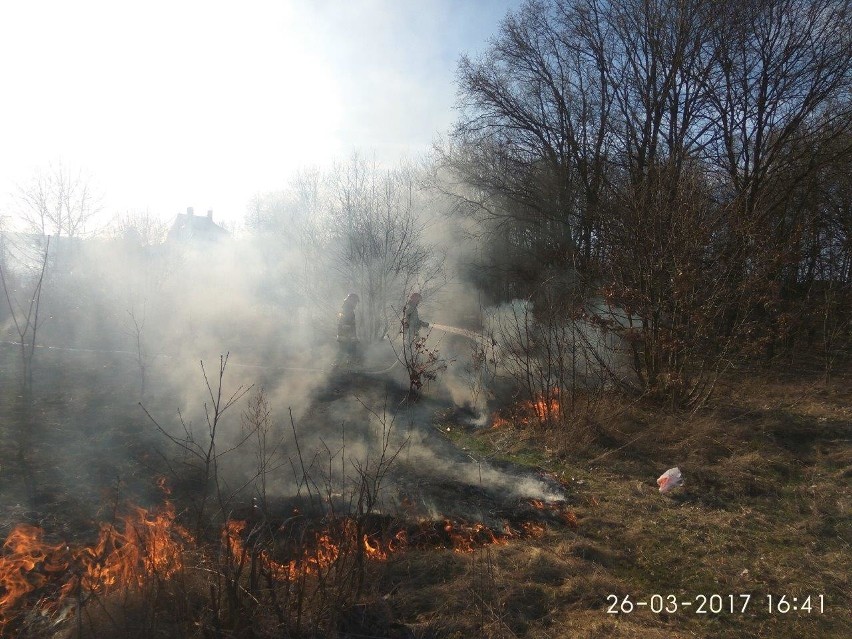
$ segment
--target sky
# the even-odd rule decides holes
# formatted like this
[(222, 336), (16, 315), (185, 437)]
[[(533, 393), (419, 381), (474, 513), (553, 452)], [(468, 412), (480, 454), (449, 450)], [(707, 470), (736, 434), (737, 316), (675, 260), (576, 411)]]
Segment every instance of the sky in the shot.
[(104, 214), (146, 210), (167, 220), (192, 205), (198, 213), (213, 209), (215, 220), (238, 220), (254, 194), (281, 189), (293, 173), (308, 166), (326, 166), (357, 151), (388, 165), (427, 152), (436, 136), (449, 131), (455, 118), (455, 71), (460, 54), (481, 54), (508, 11), (520, 5), (521, 0), (253, 0), (247, 2), (176, 0), (133, 3), (110, 0), (0, 0), (0, 215), (14, 218), (17, 205), (13, 194), (39, 170), (59, 163), (85, 178), (101, 194)]

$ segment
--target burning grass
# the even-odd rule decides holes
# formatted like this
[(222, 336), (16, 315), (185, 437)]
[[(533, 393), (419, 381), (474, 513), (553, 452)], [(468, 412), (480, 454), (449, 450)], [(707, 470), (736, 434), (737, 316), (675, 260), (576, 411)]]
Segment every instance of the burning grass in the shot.
[[(40, 522), (44, 527), (4, 525), (8, 538), (0, 553), (0, 601), (5, 608), (2, 636), (58, 639), (231, 636), (317, 636), (446, 637), (742, 637), (799, 636), (844, 637), (852, 635), (848, 590), (850, 529), (850, 383), (827, 386), (750, 377), (721, 387), (709, 408), (694, 414), (672, 412), (648, 401), (609, 406), (594, 436), (579, 446), (572, 429), (506, 428), (473, 430), (458, 421), (442, 423), (440, 430), (481, 458), (506, 460), (513, 473), (539, 476), (545, 471), (560, 483), (568, 502), (497, 501), (486, 491), (455, 481), (411, 480), (429, 498), (411, 506), (408, 521), (374, 514), (352, 518), (293, 517), (271, 522), (248, 518), (200, 538), (184, 535), (182, 510), (125, 508), (108, 524), (98, 525), (77, 506), (84, 497), (102, 503), (103, 493), (80, 491), (80, 500), (55, 499), (47, 516), (23, 497), (7, 498), (6, 520)], [(639, 597), (668, 591), (678, 595), (825, 593), (827, 605), (825, 614), (770, 615), (756, 607), (749, 615), (655, 615), (646, 610), (615, 616), (606, 613), (608, 595)], [(64, 420), (65, 404), (43, 404), (35, 428), (49, 423), (25, 442), (32, 470), (44, 489), (45, 462), (69, 435), (105, 434), (122, 419), (103, 419), (95, 429)], [(679, 464), (688, 483), (670, 495), (659, 495), (654, 481), (664, 469)], [(17, 477), (15, 430), (0, 431), (7, 477)], [(429, 503), (466, 502), (448, 518), (427, 519)], [(167, 537), (147, 542), (149, 526), (168, 527)], [(155, 558), (172, 542), (175, 553), (165, 564)], [(140, 427), (129, 420), (126, 441), (134, 441)], [(99, 487), (116, 475), (103, 473)], [(63, 486), (79, 484), (62, 475)], [(471, 511), (480, 521), (463, 519)]]
[(521, 428), (552, 425), (564, 418), (559, 388), (552, 388), (546, 393), (537, 393), (534, 399), (522, 401), (510, 407), (495, 412), (491, 419), (491, 427), (496, 429), (510, 427)]
[(154, 578), (168, 580), (183, 570), (185, 547), (194, 540), (188, 531), (175, 521), (174, 507), (169, 501), (160, 510), (149, 511), (139, 507), (132, 507), (114, 523), (102, 523), (95, 544), (73, 547), (63, 543), (49, 543), (42, 528), (26, 524), (16, 525), (4, 542), (0, 563), (0, 634), (7, 629), (20, 610), (32, 602), (49, 612), (60, 608), (68, 598), (81, 592), (103, 594), (116, 589), (139, 588)]
[[(74, 547), (62, 542), (50, 542), (41, 528), (21, 523), (9, 535), (0, 554), (0, 636), (14, 636), (22, 621), (35, 609), (43, 617), (57, 616), (70, 600), (78, 601), (119, 592), (142, 591), (153, 583), (164, 583), (192, 572), (203, 572), (236, 584), (244, 579), (265, 581), (267, 594), (283, 584), (288, 589), (294, 584), (318, 583), (349, 571), (361, 562), (385, 562), (408, 551), (432, 551), (443, 549), (459, 555), (470, 554), (484, 547), (544, 536), (547, 523), (535, 519), (535, 512), (547, 513), (568, 525), (576, 525), (576, 519), (566, 506), (533, 500), (524, 514), (496, 531), (481, 523), (447, 519), (409, 523), (379, 514), (359, 519), (344, 517), (314, 522), (294, 516), (269, 536), (262, 535), (263, 527), (240, 520), (228, 520), (222, 527), (218, 548), (198, 541), (177, 521), (174, 506), (168, 501), (160, 508), (149, 511), (134, 505), (114, 523), (102, 523), (96, 543)], [(241, 585), (236, 591), (249, 592), (250, 585)]]

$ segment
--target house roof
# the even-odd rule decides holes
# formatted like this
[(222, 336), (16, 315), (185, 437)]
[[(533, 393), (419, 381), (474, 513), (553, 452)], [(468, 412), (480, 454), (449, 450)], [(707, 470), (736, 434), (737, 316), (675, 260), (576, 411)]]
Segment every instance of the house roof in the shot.
[(178, 214), (167, 236), (167, 241), (193, 241), (197, 240), (208, 241), (213, 241), (221, 239), (230, 234), (225, 229), (213, 222), (211, 210), (206, 216), (195, 215), (190, 208), (186, 214)]

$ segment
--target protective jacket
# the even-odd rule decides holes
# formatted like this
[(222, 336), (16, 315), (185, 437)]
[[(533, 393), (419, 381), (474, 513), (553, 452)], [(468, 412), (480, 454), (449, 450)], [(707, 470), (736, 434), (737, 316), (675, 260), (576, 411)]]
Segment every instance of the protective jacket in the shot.
[(356, 326), (356, 320), (354, 307), (349, 307), (346, 304), (338, 315), (337, 341), (342, 342), (348, 342), (357, 341)]
[(408, 334), (410, 339), (418, 337), (421, 328), (428, 328), (429, 324), (419, 318), (419, 313), (416, 304), (409, 303), (405, 305), (403, 312), (404, 322), (403, 329)]

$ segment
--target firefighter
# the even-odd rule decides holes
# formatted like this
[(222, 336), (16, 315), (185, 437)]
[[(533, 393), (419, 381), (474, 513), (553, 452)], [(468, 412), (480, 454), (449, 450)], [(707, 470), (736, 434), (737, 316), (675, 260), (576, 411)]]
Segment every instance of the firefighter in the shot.
[(337, 341), (339, 345), (342, 361), (350, 363), (354, 363), (358, 361), (359, 354), (356, 324), (355, 309), (359, 301), (359, 296), (354, 293), (350, 293), (344, 300), (341, 310), (338, 314)]
[(411, 294), (406, 304), (403, 309), (403, 330), (410, 346), (419, 338), (419, 333), (420, 329), (429, 327), (428, 322), (422, 321), (419, 317), (418, 306), (422, 298), (421, 294), (416, 292)]

